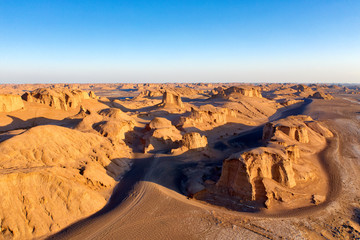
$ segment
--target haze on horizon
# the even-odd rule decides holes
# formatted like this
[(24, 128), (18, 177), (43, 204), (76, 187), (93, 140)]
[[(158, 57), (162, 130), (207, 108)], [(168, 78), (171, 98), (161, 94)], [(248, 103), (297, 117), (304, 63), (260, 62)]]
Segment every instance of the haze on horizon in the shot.
[(12, 1), (0, 1), (0, 83), (107, 82), (266, 82), (295, 82), (360, 83), (360, 1), (351, 1), (200, 1), (185, 0), (181, 1), (63, 1), (59, 0), (47, 1), (33, 1), (16, 0)]

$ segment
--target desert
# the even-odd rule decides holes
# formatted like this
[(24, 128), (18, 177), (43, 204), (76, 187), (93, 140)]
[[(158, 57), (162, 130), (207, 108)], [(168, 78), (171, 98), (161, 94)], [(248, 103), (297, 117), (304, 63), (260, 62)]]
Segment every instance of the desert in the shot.
[[(130, 85), (118, 84), (9, 85), (1, 85), (0, 120), (1, 238), (6, 239), (116, 239), (120, 236), (125, 239), (200, 238), (251, 238), (261, 239), (302, 238), (347, 239), (360, 237), (359, 220), (360, 198), (359, 183), (359, 125), (360, 99), (359, 86), (272, 84), (228, 84), (134, 84)], [(132, 88), (122, 92), (122, 88)]]
[(285, 1), (273, 0), (212, 1), (206, 0), (106, 0), (79, 1), (59, 0), (0, 0), (0, 240), (163, 240), (231, 240), (338, 240), (360, 239), (360, 0)]

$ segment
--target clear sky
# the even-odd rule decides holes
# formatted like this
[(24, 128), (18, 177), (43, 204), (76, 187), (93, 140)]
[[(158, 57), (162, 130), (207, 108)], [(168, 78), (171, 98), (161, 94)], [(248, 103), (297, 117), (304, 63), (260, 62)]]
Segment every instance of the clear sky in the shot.
[(126, 1), (96, 0), (0, 0), (0, 83), (93, 82), (283, 82), (345, 82), (360, 83), (360, 1), (338, 0), (303, 0), (273, 1), (209, 0), (205, 1), (189, 0), (130, 0)]

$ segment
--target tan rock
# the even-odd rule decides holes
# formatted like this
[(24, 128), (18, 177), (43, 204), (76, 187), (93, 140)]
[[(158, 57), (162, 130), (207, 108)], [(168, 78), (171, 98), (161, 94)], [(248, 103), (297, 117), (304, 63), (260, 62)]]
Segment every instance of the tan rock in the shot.
[(0, 112), (10, 112), (18, 110), (24, 108), (24, 104), (23, 101), (20, 96), (16, 95), (4, 94), (0, 94)]
[(164, 118), (155, 117), (149, 124), (147, 124), (145, 128), (146, 132), (143, 137), (144, 147), (144, 152), (155, 151), (166, 151), (170, 150), (174, 148), (178, 148), (182, 139), (182, 136), (180, 132), (176, 127), (172, 125), (170, 121)]
[(309, 95), (309, 98), (318, 99), (331, 100), (335, 98), (332, 95), (323, 93), (324, 92), (316, 92), (312, 95)]
[(247, 200), (260, 201), (266, 202), (267, 198), (267, 192), (263, 180), (265, 178), (271, 179), (284, 186), (291, 188), (295, 186), (296, 184), (292, 167), (292, 161), (293, 161), (287, 153), (274, 148), (261, 147), (253, 150), (232, 155), (229, 159), (224, 160), (222, 173), (217, 185), (219, 187), (226, 187), (231, 195), (239, 196)]
[(200, 133), (196, 132), (190, 132), (192, 133), (187, 133), (183, 135), (182, 141), (182, 145), (189, 149), (194, 149), (201, 150), (205, 148), (207, 146), (208, 142), (206, 136), (201, 136)]
[(163, 99), (161, 104), (160, 105), (160, 106), (167, 107), (173, 107), (175, 106), (183, 109), (184, 105), (181, 99), (181, 96), (173, 92), (165, 91), (163, 95)]
[(221, 88), (217, 88), (213, 90), (218, 93), (213, 97), (220, 97), (227, 98), (232, 97), (234, 98), (243, 96), (250, 97), (255, 97), (262, 98), (261, 92), (260, 88), (252, 87), (238, 87), (234, 86), (226, 89)]
[(263, 133), (263, 140), (269, 140), (279, 135), (284, 134), (291, 138), (292, 139), (298, 141), (302, 143), (309, 143), (308, 128), (304, 122), (304, 120), (309, 121), (313, 120), (308, 116), (298, 116), (292, 117), (292, 116), (285, 119), (282, 119), (278, 121), (267, 123), (264, 128)]
[(40, 88), (31, 92), (27, 92), (22, 95), (22, 99), (29, 102), (35, 102), (44, 104), (48, 105), (57, 109), (68, 110), (68, 108), (76, 108), (83, 99), (89, 99), (88, 93), (80, 90), (71, 90), (64, 88), (63, 89), (59, 88), (52, 88), (54, 89), (46, 88)]

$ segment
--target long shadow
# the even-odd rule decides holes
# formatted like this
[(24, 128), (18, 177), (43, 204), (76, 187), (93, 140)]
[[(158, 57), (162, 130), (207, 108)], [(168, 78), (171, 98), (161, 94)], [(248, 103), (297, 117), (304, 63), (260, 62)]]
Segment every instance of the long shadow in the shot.
[[(228, 144), (233, 147), (246, 149), (247, 148), (253, 148), (258, 147), (263, 145), (262, 140), (264, 124), (245, 132), (235, 137), (228, 140)], [(305, 99), (303, 103), (298, 107), (296, 108), (291, 108), (287, 110), (281, 112), (280, 115), (276, 113), (272, 116), (276, 116), (274, 117), (270, 117), (270, 121), (275, 121), (289, 116), (302, 115), (306, 108), (312, 101), (311, 99)]]
[(75, 125), (80, 121), (79, 119), (75, 119), (67, 118), (60, 120), (52, 119), (41, 117), (34, 118), (26, 120), (23, 120), (19, 118), (12, 116), (8, 115), (12, 120), (13, 121), (9, 124), (5, 126), (0, 127), (0, 133), (1, 133), (13, 130), (22, 129), (28, 129), (36, 126), (45, 125), (54, 125), (66, 127), (71, 127)]

